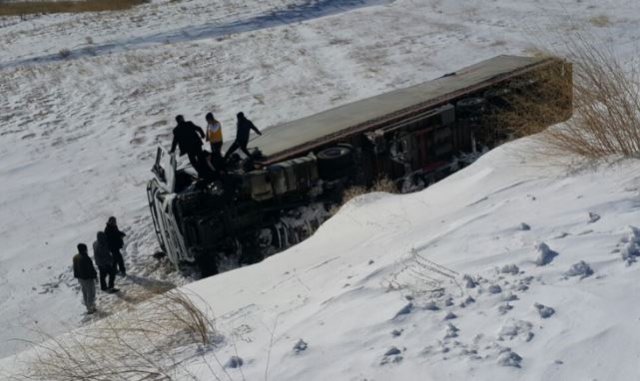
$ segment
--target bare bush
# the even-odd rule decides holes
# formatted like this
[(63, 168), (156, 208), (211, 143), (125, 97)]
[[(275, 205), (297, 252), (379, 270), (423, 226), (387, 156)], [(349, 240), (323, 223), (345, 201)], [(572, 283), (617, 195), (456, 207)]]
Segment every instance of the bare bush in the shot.
[(636, 157), (640, 149), (640, 89), (637, 71), (627, 69), (617, 56), (608, 48), (596, 45), (592, 37), (578, 36), (568, 41), (569, 52), (568, 57), (574, 64), (574, 84), (573, 88), (574, 116), (564, 125), (550, 129), (541, 136), (544, 142), (554, 153), (573, 154), (589, 158), (600, 158), (612, 155), (621, 155), (625, 157)]
[(507, 87), (498, 88), (487, 94), (487, 101), (501, 104), (501, 107), (491, 108), (478, 133), (478, 139), (486, 144), (493, 146), (512, 139), (536, 134), (546, 130), (549, 125), (567, 120), (571, 114), (572, 92), (570, 68), (563, 60), (538, 52), (536, 56), (550, 59), (554, 63), (540, 70), (533, 71), (513, 79)]
[[(23, 372), (12, 378), (16, 380), (36, 380), (59, 381), (84, 380), (109, 381), (194, 379), (194, 378), (182, 364), (184, 360), (177, 349), (192, 344), (208, 346), (212, 344), (216, 336), (213, 322), (207, 313), (199, 308), (194, 302), (194, 296), (177, 290), (172, 290), (128, 310), (104, 319), (90, 326), (57, 338), (42, 333), (42, 338), (47, 340), (40, 344), (32, 343), (35, 349), (30, 353)], [(224, 368), (219, 363), (218, 372), (209, 366), (213, 379), (219, 379), (217, 373), (225, 373)]]

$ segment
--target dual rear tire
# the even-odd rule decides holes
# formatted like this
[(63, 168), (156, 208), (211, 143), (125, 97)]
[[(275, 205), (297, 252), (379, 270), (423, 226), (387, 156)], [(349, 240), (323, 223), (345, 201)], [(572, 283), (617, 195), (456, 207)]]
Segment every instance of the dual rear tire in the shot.
[(321, 179), (330, 181), (346, 177), (352, 174), (353, 166), (353, 151), (351, 147), (345, 146), (336, 146), (332, 147), (326, 148), (317, 153), (318, 172)]

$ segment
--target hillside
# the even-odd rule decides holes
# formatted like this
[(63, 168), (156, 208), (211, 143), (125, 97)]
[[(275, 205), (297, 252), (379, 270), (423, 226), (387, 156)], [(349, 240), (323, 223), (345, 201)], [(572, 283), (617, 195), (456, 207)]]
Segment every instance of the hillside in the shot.
[[(233, 138), (233, 115), (242, 109), (261, 129), (368, 96), (418, 83), (498, 54), (537, 54), (542, 47), (563, 51), (562, 35), (586, 32), (608, 45), (632, 68), (636, 56), (633, 49), (640, 32), (633, 2), (622, 0), (602, 4), (596, 1), (479, 1), (321, 1), (291, 0), (238, 2), (193, 0), (189, 1), (154, 1), (126, 12), (46, 15), (25, 19), (0, 19), (0, 161), (0, 232), (0, 358), (25, 348), (13, 338), (32, 338), (34, 327), (56, 335), (84, 324), (78, 289), (69, 268), (77, 242), (91, 243), (110, 215), (116, 215), (127, 233), (126, 259), (132, 276), (120, 285), (131, 296), (150, 287), (184, 285), (194, 280), (157, 263), (151, 256), (158, 248), (146, 205), (145, 186), (156, 144), (169, 145), (173, 118), (178, 112), (201, 124), (205, 113), (213, 110), (222, 122), (226, 140)], [(503, 346), (519, 354), (529, 377), (574, 377), (633, 378), (634, 347), (619, 344), (632, 341), (638, 315), (628, 297), (634, 295), (632, 279), (636, 266), (626, 266), (618, 251), (634, 239), (627, 225), (635, 226), (636, 164), (631, 161), (570, 174), (564, 166), (549, 170), (545, 161), (520, 152), (526, 140), (492, 153), (475, 166), (419, 194), (404, 196), (370, 195), (351, 203), (308, 242), (264, 263), (189, 285), (209, 301), (229, 336), (244, 318), (253, 329), (252, 345), (237, 346), (242, 356), (255, 361), (247, 372), (264, 373), (264, 351), (269, 340), (257, 326), (276, 326), (278, 342), (273, 348), (272, 379), (293, 379), (304, 370), (319, 378), (322, 371), (345, 372), (355, 379), (386, 379), (386, 371), (399, 377), (429, 371), (434, 377), (477, 376), (508, 379), (520, 370), (495, 366)], [(447, 285), (436, 314), (424, 310), (424, 278)], [(460, 339), (447, 338), (441, 321), (447, 297), (452, 297)], [(304, 338), (310, 345), (303, 365), (288, 362), (293, 339)], [(99, 303), (107, 313), (117, 312), (133, 300), (101, 294)], [(546, 266), (533, 266), (541, 241), (560, 254)], [(408, 349), (400, 363), (378, 367), (390, 345)], [(562, 275), (583, 259), (595, 272), (582, 280)], [(486, 280), (475, 289), (458, 288), (463, 273)], [(413, 312), (392, 320), (413, 293), (418, 293)], [(540, 321), (534, 302), (555, 308), (555, 316)], [(449, 366), (463, 350), (476, 350), (482, 359), (475, 363), (473, 353)], [(515, 324), (513, 339), (498, 340), (499, 332)], [(426, 274), (411, 275), (400, 269), (427, 266)], [(509, 311), (502, 297), (510, 292), (518, 295)], [(447, 268), (435, 276), (425, 258)], [(478, 302), (471, 307), (457, 307), (469, 294)], [(506, 291), (489, 296), (488, 286), (496, 284)], [(511, 290), (509, 285), (524, 283), (531, 291)], [(514, 264), (504, 275), (494, 268)], [(589, 211), (602, 217), (590, 224)], [(396, 339), (390, 333), (404, 329)]]

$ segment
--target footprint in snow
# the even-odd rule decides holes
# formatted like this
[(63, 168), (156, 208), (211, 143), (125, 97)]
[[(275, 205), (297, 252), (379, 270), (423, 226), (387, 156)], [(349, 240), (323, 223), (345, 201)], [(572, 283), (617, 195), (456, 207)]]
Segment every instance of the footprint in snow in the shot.
[(498, 334), (498, 341), (510, 341), (518, 338), (526, 342), (532, 341), (534, 335), (532, 331), (533, 325), (529, 322), (521, 320), (511, 320), (502, 326)]
[(539, 314), (541, 318), (545, 319), (551, 317), (554, 313), (555, 315), (555, 310), (551, 307), (546, 306), (539, 303), (535, 303), (534, 306), (538, 311)]
[(403, 356), (401, 355), (402, 351), (396, 347), (394, 346), (385, 352), (385, 353), (382, 360), (381, 359), (380, 365), (386, 365), (390, 363), (394, 363), (395, 364), (399, 363), (403, 360)]
[(308, 344), (302, 339), (301, 339), (294, 345), (293, 349), (294, 353), (299, 354), (304, 351), (308, 348)]
[(458, 317), (455, 313), (451, 312), (448, 312), (446, 316), (445, 315), (444, 320), (449, 320), (456, 319)]
[(527, 231), (531, 230), (531, 229), (530, 225), (527, 224), (523, 222), (519, 226), (519, 230), (523, 231)]
[(508, 303), (504, 303), (506, 304), (501, 305), (498, 307), (498, 311), (500, 315), (504, 315), (514, 308), (513, 307), (513, 306)]
[(504, 352), (499, 355), (498, 360), (498, 364), (502, 366), (508, 367), (512, 367), (521, 368), (522, 357), (510, 349), (506, 349)]
[(444, 339), (449, 339), (458, 337), (458, 334), (459, 330), (457, 327), (450, 323), (448, 323), (445, 333)]
[(406, 304), (401, 310), (397, 312), (395, 316), (393, 318), (394, 320), (399, 318), (405, 315), (407, 315), (411, 313), (414, 307), (413, 303), (409, 302), (411, 303)]
[(463, 280), (466, 288), (470, 288), (470, 289), (474, 288), (478, 285), (477, 281), (472, 278), (471, 275), (466, 274), (463, 276)]

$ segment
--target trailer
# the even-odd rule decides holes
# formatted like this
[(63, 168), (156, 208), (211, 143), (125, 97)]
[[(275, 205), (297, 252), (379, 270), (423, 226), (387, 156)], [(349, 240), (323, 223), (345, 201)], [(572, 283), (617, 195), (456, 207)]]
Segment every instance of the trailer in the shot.
[(572, 68), (570, 63), (554, 57), (523, 57), (506, 55), (492, 58), (421, 84), (350, 103), (310, 116), (268, 128), (262, 136), (251, 142), (255, 153), (244, 161), (235, 155), (228, 173), (211, 181), (201, 181), (190, 168), (177, 168), (176, 158), (159, 147), (153, 169), (155, 177), (149, 181), (147, 188), (150, 209), (159, 243), (173, 264), (196, 263), (204, 276), (255, 262), (298, 243), (312, 234), (324, 220), (330, 217), (330, 210), (341, 203), (344, 190), (354, 186), (369, 187), (381, 179), (389, 180), (398, 192), (410, 192), (424, 188), (466, 165), (483, 152), (511, 138), (524, 120), (533, 120), (542, 127), (561, 122), (571, 117)]

